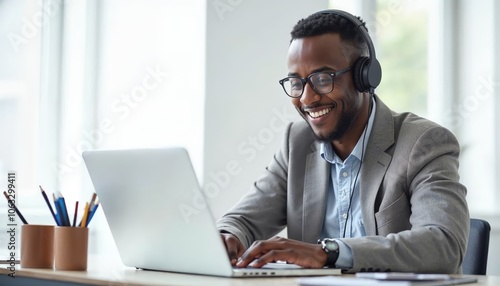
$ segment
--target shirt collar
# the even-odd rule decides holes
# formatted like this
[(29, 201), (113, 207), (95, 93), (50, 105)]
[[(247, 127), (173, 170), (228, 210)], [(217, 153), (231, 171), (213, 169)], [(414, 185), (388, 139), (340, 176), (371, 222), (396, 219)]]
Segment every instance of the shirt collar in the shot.
[[(372, 96), (372, 108), (368, 122), (366, 127), (358, 140), (358, 141), (353, 150), (346, 160), (347, 161), (352, 155), (356, 158), (361, 161), (364, 153), (366, 150), (366, 146), (373, 127), (373, 124), (376, 111), (376, 102)], [(342, 161), (337, 155), (334, 151), (331, 142), (321, 142), (320, 147), (320, 153), (323, 159), (324, 159), (330, 163), (342, 163)]]

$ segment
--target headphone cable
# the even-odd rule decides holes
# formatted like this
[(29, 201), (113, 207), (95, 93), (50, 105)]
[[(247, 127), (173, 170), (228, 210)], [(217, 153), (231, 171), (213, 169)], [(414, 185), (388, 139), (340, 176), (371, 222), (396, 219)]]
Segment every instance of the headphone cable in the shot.
[[(370, 106), (367, 121), (364, 132), (363, 136), (362, 145), (360, 165), (357, 172), (352, 189), (350, 196), (349, 202), (348, 209), (346, 213), (346, 216), (342, 238), (345, 238), (347, 224), (350, 216), (349, 215), (351, 207), (354, 191), (357, 181), (363, 162), (364, 158), (365, 142), (366, 134), (367, 132), (369, 119), (371, 115), (372, 107), (372, 101), (370, 101)], [(371, 96), (369, 100), (373, 100)], [(351, 231), (352, 229), (352, 221), (351, 223)]]

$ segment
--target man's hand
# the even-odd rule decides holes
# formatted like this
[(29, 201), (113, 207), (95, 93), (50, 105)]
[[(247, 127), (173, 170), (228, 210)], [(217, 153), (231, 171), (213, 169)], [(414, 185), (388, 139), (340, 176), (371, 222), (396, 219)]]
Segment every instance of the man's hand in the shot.
[(322, 268), (326, 264), (327, 258), (326, 254), (319, 244), (312, 244), (294, 240), (279, 237), (275, 237), (268, 240), (256, 241), (245, 251), (236, 265), (238, 267), (247, 267), (250, 263), (250, 266), (257, 268), (261, 267), (270, 262), (275, 262), (279, 260), (298, 265), (307, 268)]
[(232, 265), (235, 266), (238, 259), (243, 253), (245, 249), (243, 245), (236, 236), (233, 235), (229, 233), (221, 233), (221, 236), (224, 243), (229, 257)]

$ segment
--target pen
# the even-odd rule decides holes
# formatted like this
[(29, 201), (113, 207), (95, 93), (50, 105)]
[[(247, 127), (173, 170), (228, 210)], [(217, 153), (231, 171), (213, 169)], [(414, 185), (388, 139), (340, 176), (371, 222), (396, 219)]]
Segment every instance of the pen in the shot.
[(45, 201), (48, 206), (53, 217), (56, 222), (56, 224), (58, 224), (58, 220), (57, 219), (53, 209), (51, 205), (45, 192), (41, 186), (39, 184), (39, 187), (41, 191), (43, 197)]
[(63, 225), (66, 226), (70, 226), (70, 222), (64, 198), (60, 192), (58, 192), (58, 199), (57, 199), (60, 205), (62, 213), (62, 217)]
[(19, 210), (15, 205), (13, 201), (10, 198), (9, 200), (9, 195), (4, 191), (3, 193), (7, 200), (11, 205), (11, 207), (13, 207), (15, 211), (24, 224), (28, 224), (28, 223)]
[(76, 219), (77, 218), (78, 206), (79, 202), (77, 201), (76, 200), (74, 215), (73, 222), (72, 226), (75, 227)]
[(57, 199), (53, 193), (53, 199), (54, 203), (57, 213), (56, 212), (57, 225), (59, 226), (63, 226), (63, 223), (61, 215), (62, 213), (59, 205)]
[(88, 228), (88, 226), (98, 207), (99, 205), (99, 203), (96, 203), (93, 208), (91, 212), (88, 217), (86, 225), (87, 225)]

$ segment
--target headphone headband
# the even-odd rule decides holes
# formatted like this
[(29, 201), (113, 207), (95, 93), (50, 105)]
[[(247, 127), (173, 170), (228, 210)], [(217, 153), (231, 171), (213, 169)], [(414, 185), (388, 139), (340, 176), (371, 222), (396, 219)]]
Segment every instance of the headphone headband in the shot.
[(357, 60), (355, 65), (356, 67), (354, 73), (354, 80), (360, 92), (368, 91), (370, 94), (374, 94), (374, 90), (380, 83), (382, 74), (381, 67), (376, 57), (375, 49), (372, 41), (364, 24), (355, 16), (347, 12), (340, 10), (331, 9), (329, 10), (323, 10), (314, 14), (331, 14), (340, 16), (346, 19), (355, 25), (358, 35), (361, 35), (368, 47), (369, 53), (369, 58), (363, 57)]

